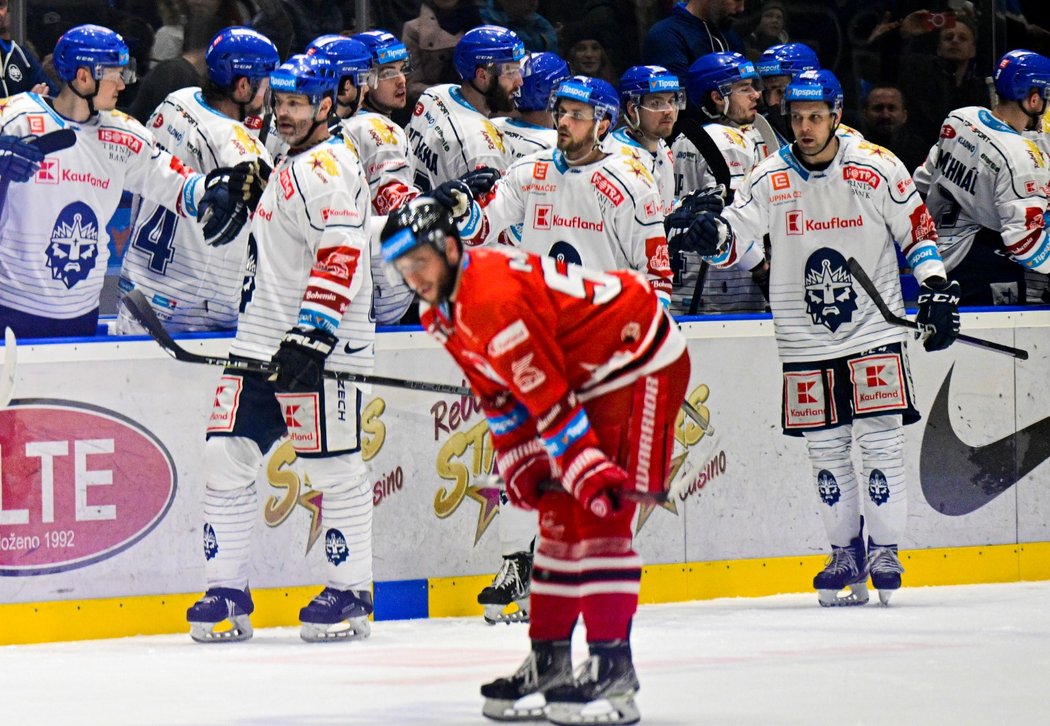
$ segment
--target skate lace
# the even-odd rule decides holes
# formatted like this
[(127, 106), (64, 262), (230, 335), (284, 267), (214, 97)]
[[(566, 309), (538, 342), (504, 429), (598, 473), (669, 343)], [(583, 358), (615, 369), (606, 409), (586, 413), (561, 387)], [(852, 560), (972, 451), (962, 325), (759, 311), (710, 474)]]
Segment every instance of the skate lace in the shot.
[(879, 574), (898, 573), (903, 573), (904, 569), (897, 556), (891, 548), (887, 547), (879, 547), (872, 550), (869, 554), (869, 570), (873, 573)]
[(837, 547), (833, 547), (831, 555), (827, 559), (824, 572), (829, 573), (840, 573), (857, 574), (859, 571), (850, 551), (849, 548)]
[(599, 682), (601, 661), (599, 657), (591, 655), (577, 669), (574, 675), (574, 681), (579, 685), (584, 685), (590, 683), (595, 683)]
[(517, 561), (511, 558), (505, 558), (501, 567), (494, 580), (493, 587), (499, 590), (509, 584), (515, 589), (520, 588), (520, 576)]
[(330, 588), (325, 588), (322, 592), (317, 595), (313, 600), (315, 603), (322, 604), (334, 607), (337, 603), (338, 599), (338, 592)]
[(530, 653), (514, 676), (522, 679), (524, 690), (533, 691), (538, 688), (538, 669), (536, 657), (534, 653)]

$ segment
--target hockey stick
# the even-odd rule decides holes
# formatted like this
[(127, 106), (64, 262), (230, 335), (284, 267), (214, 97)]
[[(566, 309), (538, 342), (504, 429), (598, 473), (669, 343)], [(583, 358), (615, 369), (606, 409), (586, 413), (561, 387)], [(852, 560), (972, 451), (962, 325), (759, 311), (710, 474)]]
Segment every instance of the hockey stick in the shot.
[[(132, 315), (158, 344), (176, 360), (186, 362), (221, 366), (241, 371), (269, 374), (277, 373), (275, 367), (267, 362), (245, 359), (235, 359), (195, 354), (180, 346), (164, 328), (141, 290), (136, 289), (126, 294), (122, 302)], [(323, 376), (330, 379), (389, 387), (465, 396), (472, 395), (471, 389), (467, 387), (408, 380), (338, 371), (324, 370)]]
[[(852, 274), (872, 300), (886, 322), (890, 324), (911, 329), (922, 332), (926, 332), (925, 326), (897, 315), (892, 312), (870, 278), (855, 258), (850, 257), (847, 262)], [(983, 339), (963, 334), (959, 334), (956, 339), (961, 343), (1002, 353), (1026, 361), (1030, 356), (1026, 350), (1012, 347)]]
[(782, 144), (771, 124), (765, 116), (757, 112), (753, 125), (756, 129), (766, 145), (770, 155), (774, 154), (781, 148)]
[[(76, 132), (68, 128), (53, 131), (26, 142), (42, 152), (45, 157), (49, 154), (71, 147), (76, 143)], [(0, 212), (5, 205), (10, 179), (6, 178), (0, 178)]]
[(13, 330), (9, 326), (5, 331), (4, 360), (2, 372), (0, 376), (0, 408), (6, 407), (11, 401), (15, 379), (17, 362), (17, 341)]

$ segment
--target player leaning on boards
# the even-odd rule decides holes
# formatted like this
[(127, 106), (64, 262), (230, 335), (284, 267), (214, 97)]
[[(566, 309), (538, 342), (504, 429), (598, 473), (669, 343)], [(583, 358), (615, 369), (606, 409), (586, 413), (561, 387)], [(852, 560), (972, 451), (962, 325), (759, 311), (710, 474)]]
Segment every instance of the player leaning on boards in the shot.
[[(540, 531), (533, 572), (530, 620), (531, 653), (516, 674), (482, 685), (485, 715), (497, 720), (543, 720), (544, 707), (516, 703), (539, 690), (546, 696), (546, 718), (558, 724), (627, 724), (640, 719), (633, 697), (639, 686), (631, 658), (630, 627), (637, 603), (642, 561), (633, 549), (631, 525), (636, 505), (621, 490), (662, 491), (667, 481), (676, 415), (689, 382), (689, 360), (683, 338), (650, 285), (634, 271), (599, 272), (506, 247), (465, 250), (447, 208), (428, 197), (419, 197), (389, 217), (383, 232), (383, 255), (424, 301), (420, 316), (429, 333), (441, 342), (463, 370), (488, 419), (498, 467), (514, 504), (539, 510)], [(582, 613), (591, 655), (572, 678), (571, 636)], [(608, 699), (606, 710), (594, 713), (599, 699)], [(551, 491), (544, 487), (552, 477), (559, 484)]]
[[(80, 25), (66, 32), (57, 42), (52, 57), (63, 88), (53, 100), (27, 92), (0, 101), (0, 326), (13, 328), (20, 338), (95, 336), (97, 326), (99, 301), (108, 254), (105, 226), (116, 210), (123, 188), (164, 205), (182, 217), (208, 217), (203, 230), (206, 239), (223, 243), (233, 239), (247, 220), (249, 175), (244, 169), (215, 169), (206, 176), (194, 173), (156, 143), (150, 132), (135, 120), (115, 110), (118, 94), (133, 77), (126, 43), (118, 33), (97, 25)], [(70, 134), (75, 143), (45, 158), (35, 146), (54, 133)]]
[[(140, 206), (122, 266), (119, 286), (122, 294), (140, 288), (169, 333), (235, 328), (247, 266), (254, 267), (257, 254), (246, 226), (231, 243), (220, 246), (208, 245), (198, 225), (184, 222), (160, 204), (146, 200)], [(158, 143), (188, 167), (207, 173), (222, 166), (259, 162), (261, 176), (268, 176), (273, 160), (243, 123), (246, 116), (261, 113), (264, 79), (279, 65), (278, 51), (271, 41), (248, 27), (223, 28), (209, 43), (205, 56), (207, 79), (204, 88), (188, 87), (169, 94), (154, 111), (148, 123)], [(119, 307), (117, 333), (138, 335), (142, 329), (124, 307)], [(248, 200), (252, 212), (258, 201)]]
[(1022, 49), (1006, 53), (995, 67), (994, 84), (1000, 102), (993, 111), (979, 107), (957, 108), (944, 121), (938, 142), (915, 174), (915, 183), (927, 196), (927, 203), (938, 230), (940, 247), (951, 278), (959, 281), (963, 305), (1025, 304), (1025, 269), (1045, 274), (1050, 272), (1050, 239), (1045, 226), (1050, 186), (1050, 159), (1031, 138), (1024, 137), (1025, 132), (1037, 133), (1050, 96), (1050, 58)]
[[(203, 642), (242, 640), (251, 637), (252, 599), (248, 588), (251, 532), (258, 513), (255, 479), (265, 452), (285, 434), (290, 437), (300, 470), (324, 496), (322, 522), (327, 560), (327, 587), (300, 611), (301, 635), (308, 642), (365, 637), (370, 633), (368, 616), (372, 611), (372, 492), (360, 451), (360, 392), (355, 385), (321, 377), (325, 369), (370, 374), (374, 361), (374, 324), (369, 316), (372, 288), (367, 230), (370, 214), (368, 188), (355, 151), (341, 139), (329, 136), (328, 122), (338, 81), (329, 63), (319, 56), (294, 55), (269, 76), (270, 98), (277, 129), (291, 151), (276, 166), (253, 217), (252, 230), (258, 249), (257, 271), (247, 290), (230, 355), (275, 364), (275, 376), (227, 369), (216, 394), (205, 445), (205, 490), (203, 540), (208, 591), (187, 613), (193, 639)], [(229, 630), (215, 631), (227, 618), (233, 623)]]
[[(721, 219), (708, 215), (706, 247), (696, 250), (716, 264), (751, 263), (737, 255), (762, 249), (753, 243), (768, 233), (771, 243), (770, 301), (783, 373), (783, 428), (786, 435), (805, 436), (824, 523), (833, 550), (825, 569), (813, 579), (822, 606), (866, 604), (868, 573), (884, 604), (900, 586), (902, 569), (896, 547), (906, 529), (907, 505), (903, 455), (903, 424), (918, 421), (903, 330), (888, 323), (850, 275), (846, 259), (853, 256), (876, 283), (883, 297), (898, 314), (904, 313), (894, 241), (898, 239), (920, 285), (918, 322), (929, 326), (923, 345), (929, 352), (949, 347), (959, 333), (958, 283), (946, 281), (932, 220), (903, 164), (884, 148), (835, 133), (842, 114), (842, 88), (830, 70), (801, 72), (787, 87), (785, 101), (796, 141), (759, 164)], [(850, 452), (854, 441), (861, 451), (861, 479), (867, 487), (863, 505)], [(847, 586), (853, 591), (847, 596), (836, 595)], [(862, 528), (867, 521), (867, 550)]]

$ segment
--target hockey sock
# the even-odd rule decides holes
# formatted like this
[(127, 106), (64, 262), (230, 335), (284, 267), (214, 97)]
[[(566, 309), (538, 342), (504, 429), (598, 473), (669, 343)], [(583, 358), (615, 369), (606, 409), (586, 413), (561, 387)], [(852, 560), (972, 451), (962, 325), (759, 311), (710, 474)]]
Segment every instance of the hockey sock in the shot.
[(208, 587), (228, 587), (242, 590), (247, 587), (251, 536), (258, 510), (256, 487), (253, 481), (247, 488), (224, 491), (206, 488), (204, 502), (204, 538), (205, 570)]
[(861, 451), (862, 473), (862, 483), (867, 485), (867, 495), (864, 508), (870, 539), (879, 544), (897, 544), (905, 531), (907, 518), (907, 496), (904, 472), (903, 449), (904, 434), (900, 415), (857, 419), (853, 425)]
[(815, 482), (822, 505), (820, 511), (830, 542), (833, 546), (843, 547), (849, 545), (851, 539), (857, 536), (858, 522), (861, 515), (858, 489), (854, 468), (850, 454), (852, 435), (850, 426), (841, 426), (833, 429), (806, 432), (805, 436)]
[(641, 557), (632, 552), (619, 555), (594, 557), (584, 559), (581, 580), (583, 584), (582, 612), (589, 642), (604, 641), (626, 641), (629, 637), (631, 621), (637, 609), (642, 563)]
[(548, 641), (570, 639), (581, 608), (581, 596), (582, 588), (580, 582), (581, 562), (556, 558), (538, 551), (534, 558), (532, 587), (530, 597), (530, 639)]
[(310, 479), (313, 487), (322, 491), (322, 531), (327, 562), (327, 586), (341, 590), (366, 590), (371, 588), (373, 576), (372, 561), (372, 533), (373, 511), (372, 489), (366, 478), (367, 471), (359, 454), (345, 454), (335, 457), (303, 459), (302, 464)]

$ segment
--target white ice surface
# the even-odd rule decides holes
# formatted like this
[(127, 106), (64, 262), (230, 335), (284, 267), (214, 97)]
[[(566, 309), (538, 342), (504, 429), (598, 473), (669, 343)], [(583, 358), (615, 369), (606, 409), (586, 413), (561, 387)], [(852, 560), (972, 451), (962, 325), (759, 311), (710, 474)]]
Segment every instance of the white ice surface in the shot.
[[(871, 603), (863, 607), (822, 609), (813, 594), (641, 607), (635, 621), (632, 647), (642, 686), (638, 699), (644, 724), (1050, 724), (1050, 582), (902, 589), (887, 609)], [(372, 725), (493, 723), (480, 716), (479, 684), (514, 671), (528, 650), (527, 628), (522, 625), (488, 627), (479, 618), (375, 622), (371, 639), (353, 643), (305, 644), (291, 628), (259, 630), (251, 642), (199, 646), (186, 635), (0, 647), (0, 724), (209, 724)], [(581, 627), (577, 629), (573, 658), (578, 664), (586, 651)]]

